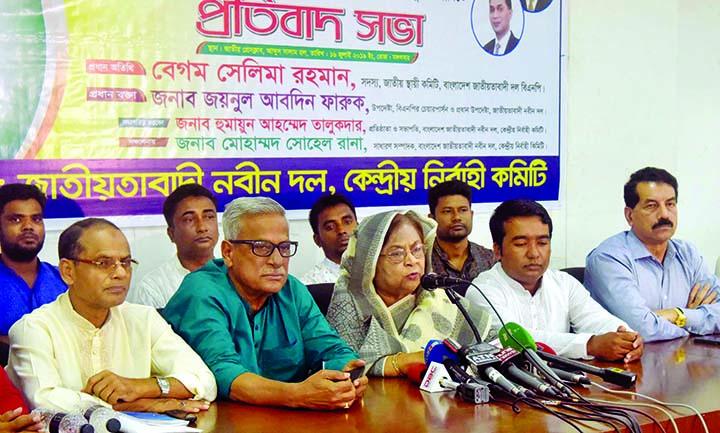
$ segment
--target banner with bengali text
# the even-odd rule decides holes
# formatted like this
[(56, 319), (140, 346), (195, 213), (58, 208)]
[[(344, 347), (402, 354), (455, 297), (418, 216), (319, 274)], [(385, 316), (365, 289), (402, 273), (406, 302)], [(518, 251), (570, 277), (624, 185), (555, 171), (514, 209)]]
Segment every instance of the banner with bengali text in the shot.
[(427, 203), (427, 189), (444, 180), (461, 179), (474, 188), (474, 202), (489, 203), (520, 197), (552, 202), (559, 199), (564, 66), (563, 47), (564, 7), (561, 0), (533, 2), (539, 9), (528, 11), (524, 0), (506, 0), (429, 1), (417, 0), (382, 1), (208, 0), (105, 0), (14, 0), (0, 5), (0, 184), (18, 182), (38, 185), (49, 197), (47, 217), (159, 214), (165, 197), (179, 185), (195, 181), (214, 191), (222, 205), (237, 197), (261, 195), (275, 198), (288, 209), (307, 209), (322, 193), (343, 192), (359, 207), (420, 205)]

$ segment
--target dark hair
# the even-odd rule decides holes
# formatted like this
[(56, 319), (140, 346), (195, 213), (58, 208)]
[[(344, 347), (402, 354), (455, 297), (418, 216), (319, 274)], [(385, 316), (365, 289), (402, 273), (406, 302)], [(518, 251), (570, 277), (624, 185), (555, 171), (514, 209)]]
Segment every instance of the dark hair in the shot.
[(505, 235), (504, 223), (515, 217), (530, 217), (535, 216), (539, 217), (542, 223), (549, 226), (549, 235), (552, 237), (553, 224), (550, 216), (545, 208), (540, 204), (532, 200), (520, 199), (516, 199), (503, 202), (494, 210), (489, 222), (489, 226), (494, 244), (501, 246)]
[(90, 228), (100, 225), (108, 226), (120, 231), (120, 230), (114, 223), (102, 218), (87, 218), (76, 222), (71, 225), (62, 232), (59, 238), (58, 245), (58, 254), (60, 259), (76, 259), (83, 250), (82, 245), (78, 242), (82, 235)]
[(472, 191), (471, 187), (462, 181), (454, 180), (450, 180), (438, 184), (429, 189), (428, 194), (428, 201), (430, 213), (431, 215), (435, 215), (435, 211), (440, 198), (453, 195), (460, 195), (466, 198), (469, 204), (472, 204)]
[(168, 226), (169, 227), (173, 227), (173, 218), (179, 203), (183, 200), (189, 197), (206, 197), (211, 200), (217, 211), (217, 198), (206, 188), (201, 185), (194, 183), (188, 183), (180, 186), (173, 191), (166, 199), (163, 204), (163, 214)]
[(319, 234), (319, 221), (318, 221), (320, 213), (326, 209), (332, 207), (342, 204), (347, 205), (350, 209), (356, 220), (357, 218), (355, 208), (352, 202), (347, 197), (340, 193), (322, 195), (313, 205), (309, 214), (309, 222), (315, 235)]
[(43, 211), (44, 211), (47, 200), (46, 195), (37, 187), (38, 186), (18, 183), (10, 183), (0, 187), (0, 213), (4, 212), (4, 208), (6, 204), (12, 201), (21, 200), (23, 201), (32, 199), (37, 201)]
[(630, 177), (628, 181), (624, 186), (624, 197), (625, 205), (633, 210), (640, 200), (637, 190), (637, 184), (644, 182), (659, 182), (672, 186), (675, 192), (675, 197), (677, 200), (678, 192), (678, 184), (676, 178), (664, 169), (652, 167), (646, 167), (633, 173)]
[(510, 0), (505, 0), (505, 1), (507, 8), (512, 10), (512, 1)]
[(383, 248), (391, 235), (401, 224), (405, 223), (409, 225), (415, 229), (418, 233), (422, 243), (425, 237), (421, 222), (419, 220), (415, 215), (407, 213), (405, 214), (399, 213), (394, 217), (389, 226), (384, 238), (381, 248)]

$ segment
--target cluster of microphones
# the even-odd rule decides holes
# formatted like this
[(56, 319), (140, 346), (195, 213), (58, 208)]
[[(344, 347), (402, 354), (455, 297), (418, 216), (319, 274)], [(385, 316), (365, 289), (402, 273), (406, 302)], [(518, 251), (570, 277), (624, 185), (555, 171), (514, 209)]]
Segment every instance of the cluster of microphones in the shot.
[[(636, 383), (636, 374), (617, 368), (601, 368), (558, 355), (547, 345), (534, 341), (531, 335), (517, 323), (504, 323), (497, 335), (502, 348), (481, 341), (479, 335), (452, 286), (473, 284), (467, 280), (430, 274), (422, 276), (421, 284), (426, 290), (443, 289), (462, 312), (478, 341), (474, 344), (462, 346), (452, 339), (430, 341), (425, 348), (425, 363), (414, 366), (408, 371), (408, 378), (420, 384), (421, 389), (431, 392), (453, 390), (465, 401), (476, 404), (486, 403), (500, 395), (505, 395), (516, 401), (523, 401), (532, 406), (563, 417), (546, 407), (546, 403), (592, 405), (571, 387), (592, 384), (586, 373), (623, 388), (633, 388)], [(634, 431), (640, 431), (633, 418), (630, 422), (619, 421)], [(588, 420), (604, 405), (592, 404), (593, 410), (588, 409)], [(605, 414), (622, 418), (617, 407)]]

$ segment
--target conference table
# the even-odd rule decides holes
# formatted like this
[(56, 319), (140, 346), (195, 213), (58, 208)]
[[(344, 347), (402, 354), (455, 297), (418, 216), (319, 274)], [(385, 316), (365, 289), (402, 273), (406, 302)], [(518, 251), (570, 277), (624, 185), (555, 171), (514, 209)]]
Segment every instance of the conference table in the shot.
[[(330, 432), (346, 433), (359, 432), (417, 433), (436, 432), (577, 432), (574, 428), (554, 416), (521, 403), (519, 413), (515, 413), (509, 405), (496, 402), (474, 405), (454, 397), (454, 392), (430, 393), (419, 390), (418, 386), (403, 378), (371, 378), (365, 397), (347, 410), (331, 411), (318, 411), (263, 407), (223, 401), (215, 402), (208, 411), (199, 416), (197, 426), (206, 432), (280, 433), (289, 432), (313, 433)], [(671, 341), (646, 344), (642, 360), (628, 365), (593, 361), (594, 366), (620, 367), (638, 374), (638, 385), (632, 390), (668, 402), (690, 404), (702, 413), (710, 432), (720, 432), (720, 346), (696, 345), (691, 337)], [(698, 417), (688, 408), (669, 409), (681, 432), (704, 432)], [(593, 386), (589, 388), (576, 388), (582, 396), (607, 400), (645, 401), (639, 398), (623, 396), (619, 397)], [(658, 410), (640, 407), (657, 418), (668, 433), (676, 431), (665, 414)], [(581, 431), (596, 432), (615, 431), (607, 425), (600, 423), (587, 423), (580, 425)], [(646, 417), (636, 416), (645, 432), (662, 432), (659, 428)], [(592, 380), (615, 390), (622, 389), (590, 375)]]

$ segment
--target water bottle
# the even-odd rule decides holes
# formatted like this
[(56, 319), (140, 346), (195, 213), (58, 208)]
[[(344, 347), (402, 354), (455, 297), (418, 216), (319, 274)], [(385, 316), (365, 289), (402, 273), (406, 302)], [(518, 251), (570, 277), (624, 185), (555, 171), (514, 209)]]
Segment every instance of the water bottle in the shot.
[(88, 420), (89, 424), (93, 426), (95, 433), (116, 433), (120, 431), (121, 427), (121, 423), (116, 412), (111, 409), (101, 405), (93, 405), (82, 411), (81, 415)]
[(43, 409), (35, 409), (31, 413), (40, 415), (44, 430), (50, 433), (94, 433), (94, 429), (81, 415), (70, 414)]

